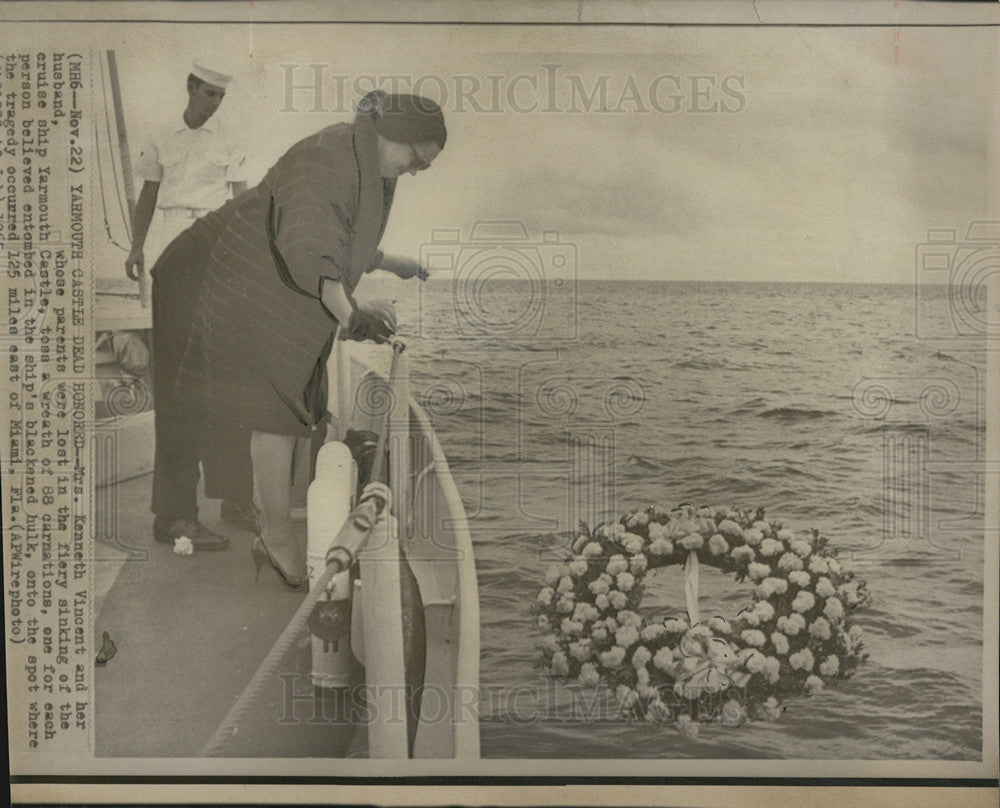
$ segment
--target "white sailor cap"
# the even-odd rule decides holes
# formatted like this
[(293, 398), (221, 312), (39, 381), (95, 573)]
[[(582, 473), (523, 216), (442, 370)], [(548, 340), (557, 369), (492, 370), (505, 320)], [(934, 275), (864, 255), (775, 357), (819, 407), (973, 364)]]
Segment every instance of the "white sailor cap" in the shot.
[(219, 70), (219, 65), (207, 59), (197, 59), (192, 63), (191, 74), (203, 81), (209, 84), (225, 89), (232, 79), (232, 75), (227, 74)]

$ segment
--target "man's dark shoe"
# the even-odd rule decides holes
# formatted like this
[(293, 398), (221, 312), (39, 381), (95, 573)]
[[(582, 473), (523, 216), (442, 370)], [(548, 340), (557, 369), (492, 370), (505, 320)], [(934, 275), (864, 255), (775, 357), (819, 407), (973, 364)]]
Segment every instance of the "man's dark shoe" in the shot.
[(252, 501), (241, 502), (232, 500), (222, 500), (220, 508), (220, 516), (223, 521), (242, 530), (259, 535), (262, 527), (260, 511)]
[(186, 537), (190, 540), (195, 551), (212, 551), (229, 549), (229, 538), (208, 529), (198, 521), (193, 519), (185, 519), (168, 522), (157, 517), (154, 521), (153, 529), (154, 539), (158, 542), (172, 545), (177, 538)]

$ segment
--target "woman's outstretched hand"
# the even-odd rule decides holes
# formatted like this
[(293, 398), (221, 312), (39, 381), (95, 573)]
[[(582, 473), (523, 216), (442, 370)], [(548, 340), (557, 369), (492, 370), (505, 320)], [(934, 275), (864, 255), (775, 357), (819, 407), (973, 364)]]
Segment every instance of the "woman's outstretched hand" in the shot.
[(383, 259), (380, 268), (393, 274), (402, 279), (409, 279), (415, 277), (425, 281), (429, 276), (428, 270), (415, 260), (398, 256), (386, 255)]

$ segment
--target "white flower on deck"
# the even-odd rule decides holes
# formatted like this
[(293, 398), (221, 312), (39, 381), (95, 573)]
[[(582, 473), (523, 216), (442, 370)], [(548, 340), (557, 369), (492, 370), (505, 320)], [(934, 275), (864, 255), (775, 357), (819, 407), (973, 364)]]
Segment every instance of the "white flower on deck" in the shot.
[(579, 554), (590, 540), (590, 537), (586, 534), (580, 534), (575, 539), (572, 545), (572, 551)]
[(578, 602), (573, 613), (573, 620), (581, 622), (586, 622), (595, 620), (599, 615), (598, 610), (592, 605), (585, 602)]
[(580, 640), (569, 645), (569, 654), (578, 661), (582, 662), (586, 662), (592, 658), (592, 653), (589, 640)]
[(765, 667), (766, 657), (760, 653), (755, 653), (748, 657), (745, 663), (745, 667), (748, 672), (755, 675), (763, 672)]
[(642, 574), (647, 569), (648, 563), (647, 557), (643, 554), (639, 553), (631, 558), (629, 564), (629, 571), (634, 575)]
[(627, 592), (631, 590), (635, 583), (635, 578), (630, 572), (621, 572), (617, 575), (616, 582), (619, 590), (623, 592)]
[(604, 594), (600, 594), (595, 597), (595, 605), (599, 610), (603, 611), (609, 607), (610, 603), (608, 595)]
[(574, 591), (575, 586), (571, 577), (565, 576), (560, 578), (557, 587), (557, 593), (563, 594)]
[(600, 543), (592, 541), (583, 548), (582, 555), (589, 558), (599, 556), (602, 554), (603, 550)]
[(563, 618), (561, 625), (561, 629), (563, 633), (572, 636), (577, 636), (583, 633), (584, 628), (583, 624), (570, 618)]
[(759, 601), (754, 605), (753, 612), (761, 622), (766, 622), (772, 619), (775, 613), (773, 606), (765, 601)]
[(708, 623), (709, 628), (714, 632), (718, 634), (728, 635), (732, 633), (732, 628), (728, 621), (721, 617), (711, 617)]
[(830, 572), (835, 575), (839, 575), (841, 571), (841, 566), (836, 558), (831, 557), (826, 559), (827, 564)]
[(554, 594), (554, 590), (550, 587), (545, 587), (538, 593), (537, 600), (538, 604), (545, 606), (551, 605)]
[(794, 612), (803, 613), (809, 611), (815, 606), (815, 597), (809, 591), (800, 591), (795, 597), (791, 605)]
[(823, 681), (820, 677), (813, 675), (806, 678), (805, 685), (808, 691), (813, 694), (820, 692), (823, 687)]
[(786, 636), (780, 632), (773, 632), (771, 635), (771, 641), (777, 654), (781, 656), (786, 656), (789, 652), (789, 642)]
[(755, 629), (747, 629), (740, 634), (746, 644), (755, 648), (759, 648), (763, 646), (765, 642), (765, 636), (763, 632)]
[(183, 556), (189, 556), (194, 554), (194, 545), (190, 538), (186, 536), (181, 536), (174, 539), (173, 552), (178, 555)]
[(628, 602), (627, 597), (622, 591), (613, 591), (609, 593), (608, 598), (612, 607), (616, 610), (621, 610), (625, 608)]
[(734, 561), (741, 563), (747, 563), (752, 561), (755, 557), (755, 552), (753, 548), (743, 545), (733, 549), (730, 554)]
[(763, 672), (769, 683), (773, 684), (777, 682), (780, 677), (780, 661), (774, 657), (770, 656), (765, 658)]
[(755, 581), (759, 581), (762, 580), (770, 574), (770, 568), (766, 565), (754, 562), (749, 564), (748, 570), (748, 574), (751, 579)]
[(757, 530), (766, 535), (772, 531), (768, 522), (762, 520), (758, 520), (752, 524), (752, 529)]
[(790, 530), (786, 528), (782, 528), (781, 530), (777, 531), (776, 536), (781, 542), (792, 543), (795, 539), (794, 533)]
[(601, 643), (605, 642), (608, 638), (608, 631), (604, 628), (599, 628), (595, 627), (592, 631), (591, 635), (594, 641)]
[(589, 566), (587, 560), (580, 558), (572, 561), (569, 565), (569, 571), (571, 576), (576, 577), (583, 577), (588, 571)]
[(742, 536), (745, 543), (753, 547), (759, 546), (763, 540), (764, 537), (762, 531), (753, 528), (742, 531)]

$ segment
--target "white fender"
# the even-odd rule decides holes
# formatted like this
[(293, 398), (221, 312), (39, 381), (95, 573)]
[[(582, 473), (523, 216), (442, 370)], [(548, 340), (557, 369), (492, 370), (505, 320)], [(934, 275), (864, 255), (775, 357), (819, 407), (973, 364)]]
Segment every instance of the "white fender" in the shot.
[(398, 535), (395, 519), (384, 513), (369, 534), (368, 542), (359, 554), (364, 653), (367, 688), (369, 758), (408, 758), (408, 744), (405, 690), (406, 686), (402, 630)]
[[(315, 478), (309, 486), (307, 496), (307, 560), (310, 578), (310, 589), (324, 571), (326, 552), (350, 513), (355, 486), (356, 468), (348, 446), (339, 442), (328, 442), (320, 450), (317, 457)], [(330, 643), (312, 635), (312, 662), (311, 679), (314, 686), (328, 688), (349, 687), (352, 653), (349, 630), (340, 641)], [(350, 570), (345, 570), (333, 578), (329, 600), (347, 600), (350, 596)]]

